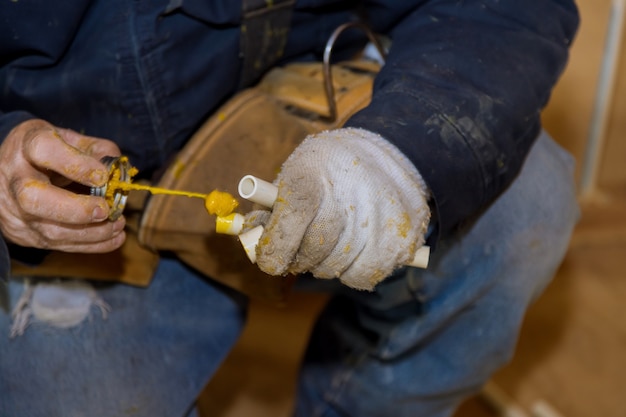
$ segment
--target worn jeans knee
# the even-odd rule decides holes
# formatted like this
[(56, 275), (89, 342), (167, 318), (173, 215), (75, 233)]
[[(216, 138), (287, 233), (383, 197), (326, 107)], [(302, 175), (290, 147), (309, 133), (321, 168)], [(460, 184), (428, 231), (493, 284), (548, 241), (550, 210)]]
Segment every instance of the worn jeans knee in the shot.
[(96, 295), (111, 308), (105, 319), (95, 307), (84, 321), (71, 327), (54, 326), (34, 319), (21, 335), (9, 338), (10, 314), (24, 287), (20, 279), (11, 280), (5, 300), (10, 302), (0, 312), (0, 416), (59, 417), (119, 417), (123, 416), (150, 417), (156, 416), (185, 417), (192, 410), (197, 396), (235, 342), (244, 324), (245, 300), (238, 295), (209, 281), (173, 259), (163, 259), (151, 284), (146, 289), (117, 284), (94, 284)]

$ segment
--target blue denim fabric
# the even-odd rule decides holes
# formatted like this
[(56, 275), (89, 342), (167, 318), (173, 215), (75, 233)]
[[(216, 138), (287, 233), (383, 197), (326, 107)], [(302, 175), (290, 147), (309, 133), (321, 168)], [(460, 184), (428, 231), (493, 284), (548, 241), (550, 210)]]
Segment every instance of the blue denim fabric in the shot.
[[(126, 417), (195, 416), (195, 399), (237, 339), (244, 323), (245, 301), (242, 297), (213, 284), (177, 262), (163, 259), (151, 285), (146, 289), (120, 285), (98, 285), (98, 293), (112, 308), (105, 321), (97, 311), (77, 327), (62, 330), (34, 322), (21, 336), (9, 340), (9, 316), (4, 305), (0, 311), (0, 417)], [(23, 286), (15, 279), (8, 286), (11, 305), (19, 298)]]
[[(296, 411), (296, 416), (413, 417), (441, 417), (451, 415), (461, 400), (478, 391), (491, 374), (511, 358), (525, 310), (550, 281), (564, 255), (578, 212), (574, 191), (572, 159), (545, 134), (540, 137), (528, 157), (523, 171), (510, 188), (476, 221), (455, 239), (441, 240), (427, 270), (407, 268), (385, 281), (372, 293), (351, 290), (332, 281), (303, 278), (297, 283), (301, 290), (331, 291), (335, 294), (316, 325), (302, 369)], [(113, 309), (106, 322), (96, 315), (78, 327), (62, 330), (40, 325), (30, 326), (22, 337), (8, 339), (10, 319), (6, 309), (0, 311), (0, 417), (118, 417), (174, 417), (195, 416), (194, 399), (230, 349), (242, 328), (245, 301), (225, 289), (210, 283), (172, 260), (163, 260), (152, 284), (146, 290), (121, 285), (99, 286), (99, 294)], [(15, 279), (9, 285), (11, 303), (18, 298), (22, 285)]]
[[(520, 175), (506, 192), (476, 221), (457, 237), (443, 241), (432, 256), (428, 270), (408, 268), (387, 280), (373, 293), (340, 290), (321, 315), (313, 334), (302, 370), (296, 413), (297, 417), (375, 417), (449, 417), (462, 400), (478, 391), (496, 370), (512, 358), (524, 312), (550, 281), (564, 256), (572, 230), (579, 216), (573, 179), (573, 160), (546, 135), (542, 134), (532, 149)], [(302, 286), (316, 287), (316, 283), (302, 282)]]

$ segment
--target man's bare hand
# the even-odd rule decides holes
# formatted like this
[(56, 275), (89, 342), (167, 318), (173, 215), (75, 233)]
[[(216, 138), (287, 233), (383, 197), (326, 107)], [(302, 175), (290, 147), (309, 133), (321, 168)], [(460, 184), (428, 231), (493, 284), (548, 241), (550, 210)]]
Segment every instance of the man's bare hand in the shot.
[(35, 119), (24, 122), (14, 128), (0, 145), (0, 229), (6, 240), (24, 246), (73, 252), (94, 253), (111, 251), (121, 246), (125, 238), (123, 217), (114, 222), (107, 221), (109, 210), (104, 198), (75, 193), (63, 188), (74, 182), (88, 187), (104, 185), (108, 177), (107, 168), (100, 162), (100, 158), (107, 155), (120, 155), (120, 149), (111, 141), (82, 135), (70, 130), (57, 128), (42, 120)]

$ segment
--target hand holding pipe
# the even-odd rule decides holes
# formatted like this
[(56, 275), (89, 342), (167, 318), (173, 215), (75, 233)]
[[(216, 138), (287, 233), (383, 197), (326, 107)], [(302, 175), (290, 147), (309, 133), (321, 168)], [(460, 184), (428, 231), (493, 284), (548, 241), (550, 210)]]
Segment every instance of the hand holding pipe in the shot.
[[(278, 195), (278, 189), (275, 185), (251, 175), (245, 175), (240, 181), (238, 187), (238, 191), (241, 197), (250, 201), (271, 209)], [(256, 247), (263, 231), (263, 226), (259, 226), (239, 235), (239, 239), (250, 260), (254, 263), (256, 262)], [(429, 246), (422, 246), (416, 252), (413, 259), (407, 266), (426, 268), (428, 265), (430, 250)], [(236, 222), (239, 223), (243, 219), (239, 218)]]

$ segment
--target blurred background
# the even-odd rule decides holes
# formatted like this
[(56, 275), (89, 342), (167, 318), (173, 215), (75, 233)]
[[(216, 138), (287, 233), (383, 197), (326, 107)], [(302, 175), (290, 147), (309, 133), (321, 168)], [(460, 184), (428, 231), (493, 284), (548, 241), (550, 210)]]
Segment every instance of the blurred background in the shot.
[[(496, 416), (519, 417), (626, 417), (626, 303), (626, 58), (625, 1), (609, 0), (578, 0), (583, 22), (571, 53), (569, 66), (556, 88), (550, 103), (544, 114), (544, 125), (557, 141), (576, 157), (582, 219), (573, 236), (568, 253), (554, 281), (529, 312), (522, 330), (516, 355), (511, 363), (497, 374), (480, 395), (467, 401), (454, 417), (481, 417)], [(324, 302), (324, 297), (294, 294), (286, 307), (280, 309), (256, 303), (251, 306), (249, 323), (241, 339), (216, 376), (208, 385), (200, 399), (202, 417), (290, 417), (298, 364), (314, 318)]]

